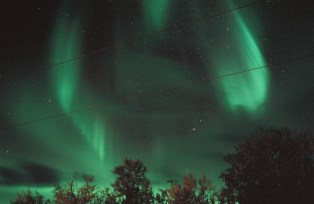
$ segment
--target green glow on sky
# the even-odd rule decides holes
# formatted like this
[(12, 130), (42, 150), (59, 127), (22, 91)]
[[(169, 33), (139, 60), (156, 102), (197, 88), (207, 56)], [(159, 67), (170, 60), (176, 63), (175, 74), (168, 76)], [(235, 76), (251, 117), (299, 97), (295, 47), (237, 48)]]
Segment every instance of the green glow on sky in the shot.
[(12, 186), (10, 187), (0, 187), (1, 192), (5, 194), (7, 196), (12, 198), (11, 202), (15, 197), (16, 197), (18, 193), (20, 193), (24, 192), (29, 189), (30, 190), (34, 193), (35, 192), (37, 192), (44, 196), (47, 199), (52, 199), (52, 193), (51, 193), (53, 189), (52, 187), (31, 187), (25, 188), (25, 186)]
[[(66, 59), (72, 58), (80, 55), (80, 48), (79, 23), (77, 19), (73, 22), (58, 21), (58, 23), (52, 45), (53, 45), (52, 56), (52, 62), (55, 63), (62, 61)], [(64, 111), (68, 112), (72, 110), (73, 101), (75, 97), (79, 81), (80, 61), (76, 60), (62, 65), (54, 70), (54, 83), (59, 102)]]
[[(81, 63), (78, 59), (74, 61), (64, 64), (53, 69), (53, 75), (52, 79), (54, 88), (60, 105), (63, 111), (66, 113), (82, 108), (79, 104), (81, 100), (92, 101), (89, 103), (94, 103), (93, 99), (91, 99), (80, 90), (82, 83), (80, 80), (80, 75)], [(57, 63), (66, 59), (70, 59), (81, 55), (81, 35), (80, 37), (81, 29), (80, 21), (77, 17), (72, 20), (65, 19), (60, 17), (60, 18), (56, 26), (52, 41), (52, 54), (51, 58), (53, 63)], [(94, 149), (101, 160), (103, 160), (105, 156), (105, 131), (104, 122), (92, 109), (90, 113), (71, 114), (70, 116), (74, 124), (87, 141)], [(61, 12), (60, 16), (67, 16)]]
[(103, 160), (105, 156), (105, 139), (104, 141), (105, 135), (105, 129), (103, 120), (99, 117), (93, 112), (91, 113), (81, 113), (79, 116), (73, 117), (73, 119), (75, 123), (80, 130), (82, 134), (82, 135), (86, 136), (87, 142), (92, 145), (93, 148), (95, 149), (98, 156), (101, 160)]
[[(51, 166), (67, 176), (73, 174), (73, 172), (90, 172), (95, 175), (103, 175), (103, 162), (98, 161), (105, 152), (103, 151), (96, 152), (98, 147), (104, 149), (103, 139), (96, 137), (104, 134), (104, 130), (101, 122), (101, 118), (97, 118), (95, 112), (81, 112), (67, 117), (62, 117), (44, 121), (20, 127), (23, 132), (23, 136), (16, 139), (15, 141), (24, 144), (26, 139), (31, 147), (24, 150), (20, 150), (21, 154), (17, 158), (22, 161), (28, 161), (38, 163), (47, 166)], [(22, 89), (12, 96), (12, 111), (12, 115), (15, 115), (18, 122), (23, 122), (32, 119), (41, 118), (47, 115), (54, 115), (60, 112), (60, 108), (58, 108), (54, 102), (49, 103), (48, 100), (39, 103), (36, 100), (36, 94), (26, 89)], [(47, 88), (41, 86), (42, 92), (49, 92)], [(81, 130), (85, 127), (85, 135)], [(17, 99), (23, 97), (23, 101)], [(12, 167), (12, 164), (7, 165)], [(79, 121), (81, 125), (79, 126)]]
[(144, 14), (146, 22), (147, 27), (150, 27), (155, 30), (159, 29), (163, 29), (165, 26), (168, 18), (169, 12), (171, 5), (171, 0), (143, 0), (144, 8)]
[(191, 77), (182, 70), (187, 70), (187, 66), (182, 65), (175, 61), (158, 57), (153, 55), (150, 51), (135, 53), (128, 51), (121, 51), (116, 53), (115, 69), (116, 83), (116, 92), (121, 96), (125, 97), (132, 96), (140, 94), (149, 94), (149, 96), (156, 94), (156, 91), (163, 89), (186, 87), (186, 90), (193, 92), (197, 92), (196, 86), (192, 82)]
[[(258, 42), (254, 37), (253, 29), (251, 29), (246, 22), (248, 18), (245, 19), (241, 16), (239, 10), (226, 17), (228, 23), (224, 29), (227, 34), (225, 34), (226, 38), (220, 44), (219, 57), (211, 58), (212, 59), (216, 75), (222, 75), (262, 66), (267, 64), (259, 47)], [(226, 104), (231, 110), (235, 111), (241, 108), (255, 115), (257, 109), (266, 101), (269, 82), (269, 76), (267, 68), (265, 68), (229, 77), (223, 78), (218, 82), (221, 86), (221, 90), (225, 99)]]
[[(126, 48), (117, 48), (60, 65), (39, 73), (34, 69), (15, 85), (10, 85), (3, 100), (6, 105), (5, 111), (11, 114), (5, 116), (13, 125), (50, 116), (85, 109), (90, 110), (34, 123), (13, 129), (8, 132), (13, 148), (1, 155), (2, 164), (16, 170), (22, 162), (31, 162), (49, 167), (56, 170), (62, 180), (75, 172), (95, 175), (98, 184), (110, 185), (114, 178), (111, 172), (114, 166), (121, 164), (125, 157), (143, 160), (149, 169), (149, 177), (155, 190), (166, 185), (167, 179), (179, 179), (184, 173), (192, 173), (198, 176), (205, 174), (220, 186), (219, 173), (226, 166), (222, 159), (223, 155), (232, 150), (233, 144), (239, 138), (233, 138), (234, 133), (249, 133), (258, 121), (253, 116), (259, 116), (259, 111), (267, 99), (269, 82), (269, 70), (262, 69), (216, 80), (210, 87), (207, 80), (213, 77), (260, 66), (266, 64), (256, 27), (262, 23), (249, 17), (254, 12), (252, 8), (227, 14), (195, 24), (195, 28), (183, 30), (181, 33), (176, 30), (161, 33)], [(120, 17), (125, 13), (119, 13), (108, 20), (109, 24), (116, 24), (112, 27), (104, 26), (105, 17), (96, 22), (87, 19), (102, 16), (103, 10), (86, 7), (81, 3), (74, 2), (68, 13), (63, 10), (53, 11), (58, 16), (52, 35), (51, 41), (45, 43), (51, 47), (47, 50), (50, 64), (61, 62), (107, 45), (104, 41), (115, 43), (124, 42), (125, 38), (138, 35), (137, 31), (127, 33), (119, 31), (131, 23)], [(171, 16), (180, 22), (186, 18), (176, 16), (176, 12), (196, 12), (191, 16), (192, 20), (209, 14), (212, 4), (208, 1), (208, 7), (203, 7), (195, 2), (165, 0), (143, 0), (143, 7), (134, 9), (144, 11), (136, 19), (140, 28), (144, 25), (146, 31), (161, 30), (166, 27)], [(91, 33), (85, 34), (81, 31), (88, 27), (95, 29), (95, 39), (90, 39)], [(11, 190), (17, 191), (25, 187), (23, 183)], [(34, 63), (47, 60), (34, 56)], [(246, 111), (249, 117), (239, 121), (237, 116), (246, 115)], [(221, 103), (228, 111), (218, 108)], [(108, 82), (108, 87), (98, 86)], [(172, 4), (181, 5), (179, 10)], [(17, 70), (26, 67), (23, 63)], [(226, 3), (220, 10), (226, 10)], [(26, 77), (38, 76), (30, 80)], [(45, 33), (48, 37), (52, 33)]]

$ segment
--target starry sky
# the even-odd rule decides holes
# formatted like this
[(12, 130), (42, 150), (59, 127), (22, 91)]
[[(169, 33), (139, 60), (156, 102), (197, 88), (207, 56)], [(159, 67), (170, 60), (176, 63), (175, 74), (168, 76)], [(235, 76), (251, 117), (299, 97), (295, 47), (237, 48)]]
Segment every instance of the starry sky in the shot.
[(222, 158), (235, 146), (257, 131), (258, 127), (289, 128), (295, 131), (313, 130), (314, 114), (314, 7), (310, 1), (288, 1), (278, 0), (258, 1), (236, 0), (131, 0), (127, 1), (119, 0), (56, 0), (44, 1), (8, 1), (1, 6), (0, 89), (0, 202), (6, 202), (13, 199), (17, 192), (29, 186), (48, 196), (52, 186), (72, 175), (93, 174), (98, 185), (109, 185), (114, 179), (111, 170), (126, 158), (143, 160), (149, 170), (148, 175), (155, 190), (166, 185), (166, 179), (180, 179), (184, 174), (191, 173), (197, 176), (206, 174), (217, 187), (222, 186), (218, 176), (226, 166)]

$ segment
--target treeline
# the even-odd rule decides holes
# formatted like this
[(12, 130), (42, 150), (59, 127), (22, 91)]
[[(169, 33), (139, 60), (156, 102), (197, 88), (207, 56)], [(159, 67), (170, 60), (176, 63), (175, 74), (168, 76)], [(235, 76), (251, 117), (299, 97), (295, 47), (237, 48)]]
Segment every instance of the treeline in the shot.
[(50, 203), (63, 204), (170, 204), (233, 204), (237, 203), (244, 204), (309, 204), (314, 202), (314, 139), (309, 131), (299, 134), (293, 134), (289, 129), (260, 129), (257, 133), (235, 148), (234, 153), (230, 153), (225, 157), (225, 161), (229, 164), (228, 168), (222, 172), (220, 177), (224, 182), (225, 186), (220, 189), (214, 189), (209, 180), (205, 176), (197, 178), (190, 174), (183, 177), (182, 182), (174, 180), (169, 180), (170, 187), (165, 189), (160, 189), (158, 193), (153, 193), (150, 181), (146, 176), (147, 168), (141, 161), (126, 159), (122, 165), (115, 167), (113, 173), (116, 177), (115, 182), (109, 187), (102, 189), (95, 184), (93, 176), (84, 176), (84, 185), (78, 185), (76, 179), (70, 179), (65, 184), (55, 186), (53, 190), (53, 200), (48, 200), (36, 192), (26, 191), (17, 195), (15, 200), (11, 204), (46, 204)]

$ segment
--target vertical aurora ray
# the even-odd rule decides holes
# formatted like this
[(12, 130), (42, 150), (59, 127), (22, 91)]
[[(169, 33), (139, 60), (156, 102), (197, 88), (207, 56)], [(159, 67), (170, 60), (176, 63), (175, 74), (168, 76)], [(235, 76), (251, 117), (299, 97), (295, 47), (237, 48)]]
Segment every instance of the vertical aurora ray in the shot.
[(91, 145), (96, 152), (97, 156), (102, 160), (104, 159), (105, 153), (105, 129), (103, 120), (93, 112), (89, 112), (91, 113), (84, 113), (79, 115), (81, 116), (73, 117), (72, 118), (77, 127), (80, 131), (82, 135), (86, 137), (87, 142)]
[[(216, 57), (209, 57), (211, 62), (210, 62), (214, 70), (213, 74), (218, 75), (222, 75), (236, 72), (265, 65), (266, 63), (261, 50), (256, 39), (254, 38), (254, 34), (246, 22), (247, 19), (244, 19), (240, 14), (241, 11), (237, 11), (226, 17), (227, 21), (227, 25), (225, 24), (223, 30), (228, 34), (221, 34), (225, 37), (217, 44), (217, 53), (212, 55)], [(252, 114), (255, 114), (258, 108), (266, 101), (267, 97), (269, 78), (269, 74), (267, 68), (264, 68), (221, 79), (219, 82), (221, 90), (224, 96), (225, 104), (228, 107), (232, 110), (235, 111), (241, 108)], [(231, 2), (227, 2), (230, 8), (234, 7)]]
[[(64, 112), (70, 112), (78, 109), (82, 109), (81, 104), (82, 99), (91, 103), (93, 103), (93, 99), (89, 97), (81, 91), (79, 91), (81, 86), (85, 87), (80, 80), (80, 76), (81, 62), (78, 60), (74, 60), (63, 64), (53, 69), (53, 75), (52, 79), (58, 102)], [(64, 19), (65, 14), (61, 11), (52, 41), (52, 45), (51, 58), (53, 63), (55, 63), (76, 57), (81, 55), (81, 27), (80, 18), (77, 17), (73, 19), (69, 18)], [(87, 113), (81, 113), (69, 115), (77, 129), (85, 138), (88, 143), (95, 151), (100, 159), (103, 160), (105, 155), (105, 149), (104, 145), (105, 139), (105, 128), (103, 119), (94, 111), (92, 110)]]
[[(80, 61), (76, 60), (61, 65), (54, 69), (53, 77), (53, 81), (55, 85), (55, 88), (58, 100), (63, 110), (66, 112), (72, 111), (73, 107), (73, 103), (76, 95), (76, 90), (78, 86), (79, 81)], [(75, 19), (74, 22), (59, 21), (59, 25), (57, 26), (55, 35), (53, 41), (52, 62), (57, 63), (80, 55), (80, 51), (81, 49), (79, 39), (79, 23), (78, 19)]]
[(169, 0), (143, 0), (144, 10), (144, 14), (146, 25), (146, 26), (156, 30), (164, 28), (169, 14), (169, 10), (171, 6), (171, 1)]

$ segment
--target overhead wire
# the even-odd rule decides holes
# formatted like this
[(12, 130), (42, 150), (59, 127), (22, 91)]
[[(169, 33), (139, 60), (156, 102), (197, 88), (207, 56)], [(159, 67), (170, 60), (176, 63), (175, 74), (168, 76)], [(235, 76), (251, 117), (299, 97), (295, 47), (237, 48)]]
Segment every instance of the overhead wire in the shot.
[[(199, 22), (215, 17), (227, 14), (235, 11), (238, 10), (250, 7), (258, 4), (256, 0), (252, 2), (248, 3), (237, 7), (219, 12), (199, 18), (194, 20), (189, 23), (184, 23), (178, 24), (180, 25), (174, 24), (172, 25), (157, 31), (152, 32), (148, 32), (145, 34), (133, 40), (117, 43), (121, 46), (116, 49), (126, 48), (127, 46), (131, 46), (135, 43), (147, 38), (149, 38), (155, 35), (157, 35), (164, 32), (168, 32), (172, 30), (178, 29), (194, 25), (195, 23)], [(81, 59), (90, 56), (97, 54), (116, 47), (115, 45), (109, 45), (102, 47), (75, 57), (67, 59), (63, 61), (52, 64), (47, 66), (47, 68), (51, 68), (60, 66), (61, 65)], [(124, 45), (125, 47), (122, 46)]]
[(90, 109), (73, 110), (74, 111), (59, 114), (51, 115), (44, 117), (32, 120), (26, 121), (22, 123), (15, 124), (3, 127), (0, 128), (0, 131), (3, 130), (11, 129), (16, 128), (23, 126), (28, 125), (39, 122), (46, 120), (62, 117), (63, 117), (67, 116), (71, 114), (84, 112), (91, 111), (95, 111), (95, 110), (88, 108)]
[[(297, 61), (312, 57), (314, 57), (314, 53), (310, 53), (312, 54), (304, 55), (299, 57), (268, 64), (257, 67), (250, 68), (217, 76), (206, 80), (207, 82), (211, 82), (222, 79), (228, 77), (243, 74), (252, 71), (269, 67), (280, 65), (285, 63)], [(3, 127), (0, 127), (0, 131), (5, 130), (16, 128), (27, 125), (51, 119), (60, 117), (64, 117), (71, 114), (89, 111), (95, 111), (95, 110), (88, 108), (89, 109), (74, 110), (70, 112), (63, 113), (44, 117), (37, 119), (26, 121), (22, 123), (15, 124)], [(114, 48), (112, 44), (92, 51), (79, 56), (78, 56), (56, 63), (46, 66), (49, 68), (54, 68), (64, 64), (84, 58), (95, 54), (100, 53), (106, 50)], [(128, 46), (129, 46), (138, 41), (143, 39), (148, 38), (163, 32), (167, 32), (171, 30), (193, 25), (192, 23), (186, 23), (188, 24), (174, 25), (155, 32), (148, 33), (130, 42), (124, 43)], [(199, 22), (210, 18), (226, 14), (234, 11), (252, 6), (257, 4), (257, 1), (254, 1), (247, 4), (237, 7), (220, 12), (215, 13), (211, 15), (194, 20), (193, 23)], [(125, 97), (125, 98), (114, 100), (117, 102), (129, 101), (130, 99), (142, 97), (148, 94), (141, 94), (143, 95)], [(178, 88), (173, 88), (174, 90)]]
[[(196, 23), (199, 22), (203, 21), (207, 19), (223, 15), (233, 12), (237, 10), (246, 8), (257, 4), (257, 1), (253, 1), (243, 5), (233, 8), (219, 12), (191, 21), (191, 23), (182, 23), (178, 25), (176, 24), (173, 25), (154, 32), (150, 32), (143, 35), (139, 37), (134, 40), (125, 42), (121, 42), (119, 43), (120, 45), (130, 46), (139, 41), (159, 34), (164, 32), (168, 32), (172, 30), (177, 29), (183, 28), (187, 26), (191, 26)], [(28, 121), (26, 121), (22, 123), (11, 125), (3, 127), (0, 127), (0, 131), (3, 130), (11, 129), (31, 124), (55, 118), (62, 117), (66, 116), (70, 114), (86, 111), (92, 111), (89, 109), (85, 109), (83, 110), (76, 110), (69, 112), (60, 114), (52, 115), (45, 117)], [(64, 60), (60, 62), (54, 63), (47, 66), (47, 68), (55, 68), (59, 67), (64, 64), (72, 62), (90, 56), (103, 52), (107, 50), (115, 48), (115, 46), (113, 45), (108, 45), (92, 51), (91, 51), (75, 57)], [(131, 98), (129, 97), (122, 99), (115, 100), (118, 102), (125, 101)], [(134, 96), (137, 97), (139, 96)]]
[(221, 79), (227, 77), (241, 74), (252, 71), (265, 68), (268, 67), (276, 66), (290, 62), (293, 62), (302, 60), (308, 58), (314, 57), (314, 53), (312, 53), (298, 57), (285, 60), (279, 61), (280, 62), (271, 63), (257, 67), (250, 68), (242, 70), (235, 72), (228, 73), (226, 74), (220, 75), (211, 79), (211, 81)]
[[(314, 53), (310, 53), (312, 54), (305, 55), (287, 60), (283, 60), (278, 62), (272, 63), (257, 67), (255, 67), (243, 70), (237, 72), (233, 72), (215, 77), (212, 78), (206, 81), (212, 82), (216, 80), (220, 80), (220, 79), (236, 75), (239, 75), (248, 72), (269, 67), (277, 66), (282, 64), (303, 60), (305, 59), (314, 57)], [(35, 123), (42, 121), (60, 117), (62, 117), (66, 116), (70, 114), (83, 112), (90, 111), (96, 111), (96, 109), (91, 109), (90, 108), (86, 109), (74, 110), (73, 111), (60, 114), (52, 115), (45, 117), (33, 120), (23, 122), (23, 123), (16, 124), (0, 128), (0, 131), (4, 130), (11, 129), (27, 125)], [(145, 94), (143, 95), (126, 97), (122, 99), (119, 99), (115, 100), (116, 102), (129, 101), (130, 99), (137, 98), (144, 96), (145, 96)], [(172, 89), (175, 90), (176, 88)]]

